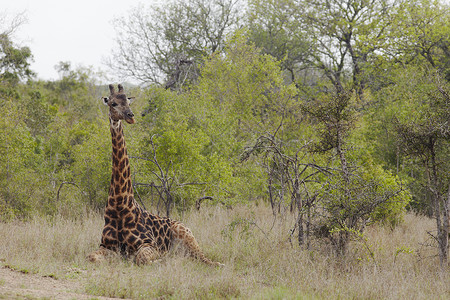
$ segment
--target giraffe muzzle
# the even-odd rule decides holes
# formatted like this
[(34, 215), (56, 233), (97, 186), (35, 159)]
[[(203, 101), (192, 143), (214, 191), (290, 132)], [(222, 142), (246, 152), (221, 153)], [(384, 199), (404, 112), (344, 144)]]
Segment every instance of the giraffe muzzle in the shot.
[(134, 114), (130, 111), (131, 112), (127, 112), (125, 115), (125, 121), (130, 124), (134, 124), (135, 123)]

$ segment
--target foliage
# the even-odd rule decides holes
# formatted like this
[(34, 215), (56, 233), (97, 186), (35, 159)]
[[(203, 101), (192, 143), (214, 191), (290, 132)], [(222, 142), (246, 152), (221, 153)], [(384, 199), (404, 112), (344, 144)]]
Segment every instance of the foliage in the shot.
[(109, 124), (107, 120), (102, 119), (92, 123), (85, 122), (81, 122), (75, 125), (71, 131), (70, 135), (77, 136), (77, 143), (72, 146), (72, 154), (74, 162), (71, 168), (73, 177), (72, 180), (77, 183), (87, 199), (87, 205), (94, 208), (102, 208), (108, 196), (109, 189), (111, 161), (110, 139), (108, 139), (109, 133), (108, 126)]
[[(291, 100), (292, 88), (284, 86), (277, 63), (269, 56), (260, 54), (258, 50), (251, 45), (247, 45), (245, 35), (237, 34), (229, 39), (223, 52), (213, 55), (202, 67), (198, 85), (192, 86), (192, 92), (181, 95), (159, 89), (150, 90), (150, 102), (147, 110), (150, 126), (147, 137), (143, 138), (141, 149), (145, 155), (149, 156), (150, 142), (153, 136), (159, 160), (164, 169), (169, 167), (175, 171), (171, 176), (177, 178), (177, 184), (182, 186), (188, 182), (198, 184), (189, 188), (191, 194), (181, 194), (180, 197), (188, 204), (195, 200), (192, 193), (196, 190), (197, 198), (203, 195), (198, 192), (219, 198), (240, 196), (246, 181), (250, 180), (249, 184), (257, 184), (258, 176), (252, 176), (250, 172), (259, 172), (254, 168), (241, 168), (238, 158), (244, 147), (258, 132), (274, 126), (274, 118), (282, 116), (285, 103)], [(148, 169), (155, 171), (155, 163)], [(147, 178), (147, 182), (153, 181)]]
[(426, 175), (427, 181), (426, 185), (429, 191), (431, 200), (429, 204), (433, 211), (433, 215), (436, 220), (437, 229), (437, 233), (435, 237), (438, 242), (439, 254), (442, 269), (446, 267), (448, 258), (449, 214), (450, 190), (448, 169), (449, 167), (450, 129), (448, 121), (450, 118), (450, 85), (443, 81), (439, 73), (432, 72), (431, 74), (424, 72), (424, 77), (418, 80), (415, 94), (410, 96), (415, 101), (413, 107), (419, 109), (416, 111), (412, 111), (409, 118), (405, 120), (401, 115), (394, 120), (394, 126), (401, 145), (405, 154), (412, 156), (420, 157), (423, 167), (423, 171)]
[(0, 79), (3, 83), (2, 85), (6, 83), (13, 84), (17, 84), (20, 79), (26, 78), (30, 78), (34, 73), (30, 69), (30, 61), (32, 57), (30, 48), (26, 47), (17, 47), (11, 40), (7, 33), (0, 33)]
[(337, 92), (334, 96), (323, 96), (320, 101), (304, 103), (302, 110), (311, 117), (312, 121), (318, 123), (317, 140), (311, 145), (311, 151), (325, 155), (330, 162), (332, 176), (327, 176), (318, 192), (319, 201), (316, 205), (316, 209), (319, 213), (317, 234), (329, 238), (337, 253), (345, 254), (350, 240), (354, 234), (362, 232), (369, 223), (374, 222), (388, 220), (394, 225), (399, 219), (409, 201), (408, 194), (404, 194), (401, 184), (396, 181), (394, 177), (373, 163), (369, 153), (357, 150), (356, 145), (352, 145), (349, 138), (357, 121), (357, 117), (355, 109), (355, 95), (349, 92)]
[(38, 166), (38, 157), (35, 152), (37, 145), (24, 121), (20, 117), (20, 112), (13, 102), (13, 100), (8, 100), (3, 106), (4, 115), (0, 122), (0, 131), (2, 143), (0, 149), (1, 162), (0, 167), (2, 170), (0, 177), (1, 187), (0, 198), (2, 209), (2, 215), (22, 216), (32, 212), (37, 208), (34, 195), (39, 189), (39, 177), (37, 177), (34, 169)]
[(264, 52), (274, 57), (281, 62), (282, 69), (287, 71), (292, 82), (297, 83), (301, 76), (299, 73), (303, 70), (309, 68), (308, 64), (310, 57), (312, 45), (311, 40), (307, 34), (307, 23), (300, 21), (299, 12), (305, 9), (304, 4), (291, 0), (278, 1), (274, 0), (269, 1), (249, 0), (248, 21), (249, 35), (251, 40)]
[[(105, 124), (100, 125), (96, 120), (95, 99), (90, 93), (97, 93), (91, 86), (95, 79), (82, 70), (71, 71), (70, 64), (66, 64), (66, 72), (60, 81), (51, 82), (31, 81), (26, 85), (16, 84), (13, 88), (15, 92), (14, 96), (2, 95), (1, 103), (6, 116), (2, 119), (1, 131), (2, 139), (0, 164), (5, 172), (1, 173), (1, 196), (3, 217), (10, 218), (7, 216), (27, 217), (36, 213), (52, 214), (56, 212), (64, 212), (75, 215), (84, 210), (86, 205), (93, 207), (102, 207), (104, 202), (99, 199), (106, 196), (109, 173), (106, 166), (110, 164), (109, 146), (100, 148), (101, 141), (108, 141), (109, 132)], [(62, 189), (63, 183), (72, 183), (72, 187)], [(102, 190), (104, 194), (97, 194)]]
[(340, 0), (326, 1), (306, 0), (305, 4), (307, 8), (299, 18), (309, 26), (310, 34), (314, 39), (311, 63), (323, 73), (336, 89), (342, 89), (349, 83), (356, 89), (359, 96), (368, 82), (368, 78), (365, 70), (377, 57), (377, 53), (383, 49), (389, 37), (393, 15), (397, 3), (385, 0), (381, 1)]
[(427, 65), (440, 71), (448, 81), (450, 78), (450, 49), (450, 7), (441, 1), (431, 0), (416, 0), (412, 1), (405, 1), (398, 11), (398, 16), (395, 20), (395, 28), (397, 29), (396, 38), (392, 42), (391, 54), (404, 63), (410, 64), (412, 62), (422, 65)]
[(208, 153), (205, 149), (210, 142), (209, 138), (203, 130), (193, 115), (193, 108), (187, 96), (177, 95), (173, 92), (156, 88), (149, 90), (146, 96), (150, 101), (146, 116), (144, 117), (142, 126), (146, 127), (146, 134), (142, 136), (138, 146), (139, 150), (137, 177), (137, 181), (143, 184), (161, 186), (161, 172), (169, 179), (173, 188), (172, 192), (177, 206), (185, 208), (194, 203), (199, 198), (206, 195), (223, 198), (224, 192), (231, 183), (231, 169), (226, 160), (214, 153)]

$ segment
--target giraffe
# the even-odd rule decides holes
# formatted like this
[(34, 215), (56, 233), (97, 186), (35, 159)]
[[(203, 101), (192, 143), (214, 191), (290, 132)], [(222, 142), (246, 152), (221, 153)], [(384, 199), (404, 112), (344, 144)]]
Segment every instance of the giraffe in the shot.
[(110, 93), (109, 98), (103, 98), (104, 103), (109, 107), (110, 128), (112, 139), (112, 173), (108, 199), (105, 210), (104, 217), (105, 222), (103, 230), (99, 249), (88, 255), (88, 259), (92, 262), (103, 261), (107, 256), (118, 252), (127, 257), (133, 257), (137, 265), (149, 264), (162, 256), (178, 242), (186, 249), (190, 256), (210, 265), (223, 266), (218, 262), (213, 262), (204, 255), (190, 229), (180, 222), (152, 214), (145, 210), (135, 201), (131, 179), (130, 166), (123, 131), (122, 120), (130, 124), (135, 124), (134, 115), (129, 106), (133, 98), (129, 98), (124, 94), (123, 86), (119, 84), (117, 93), (113, 85), (109, 85)]

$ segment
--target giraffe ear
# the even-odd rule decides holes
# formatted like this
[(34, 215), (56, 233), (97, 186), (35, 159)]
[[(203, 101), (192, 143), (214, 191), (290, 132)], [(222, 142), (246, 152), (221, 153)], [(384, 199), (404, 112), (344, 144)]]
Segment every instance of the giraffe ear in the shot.
[(135, 98), (136, 97), (129, 97), (127, 98), (128, 102), (129, 105), (134, 102)]
[(110, 98), (104, 97), (103, 96), (102, 101), (104, 105), (108, 105), (109, 99)]

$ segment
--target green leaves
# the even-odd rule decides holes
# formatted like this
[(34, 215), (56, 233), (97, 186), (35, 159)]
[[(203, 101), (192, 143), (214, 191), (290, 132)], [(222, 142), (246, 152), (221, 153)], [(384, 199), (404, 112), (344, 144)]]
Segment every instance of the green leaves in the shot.
[(15, 45), (11, 39), (10, 35), (6, 32), (0, 32), (0, 81), (2, 82), (1, 86), (7, 83), (15, 85), (22, 79), (31, 78), (34, 74), (30, 69), (30, 61), (32, 58), (31, 50), (27, 47), (19, 47)]

